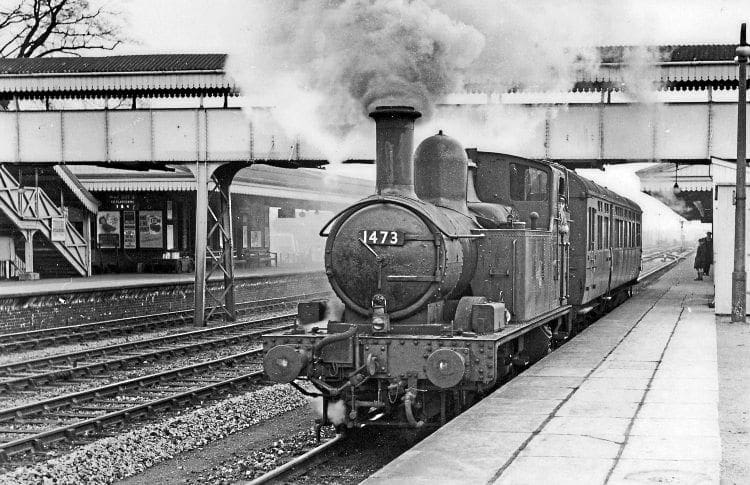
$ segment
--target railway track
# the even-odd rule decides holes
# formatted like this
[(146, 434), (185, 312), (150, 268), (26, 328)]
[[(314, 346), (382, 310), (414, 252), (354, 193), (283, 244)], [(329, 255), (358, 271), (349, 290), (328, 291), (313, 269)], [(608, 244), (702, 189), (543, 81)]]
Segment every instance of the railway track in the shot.
[(661, 258), (668, 258), (660, 264), (641, 273), (638, 278), (638, 283), (648, 279), (654, 275), (659, 273), (671, 267), (689, 255), (693, 250), (682, 251), (676, 250), (665, 250), (653, 255), (648, 261), (650, 261)]
[(152, 361), (255, 340), (263, 333), (291, 328), (294, 324), (296, 313), (289, 312), (264, 318), (248, 319), (242, 322), (205, 329), (97, 348), (54, 356), (0, 365), (0, 391), (17, 391), (37, 386), (46, 385), (57, 380), (91, 376), (131, 365)]
[(320, 463), (326, 460), (325, 453), (332, 448), (341, 442), (344, 438), (344, 434), (338, 434), (332, 438), (324, 442), (318, 446), (249, 482), (248, 485), (259, 485), (269, 483), (273, 481), (284, 483), (295, 474), (300, 474)]
[(163, 411), (182, 407), (235, 390), (259, 383), (262, 377), (260, 362), (261, 346), (247, 351), (226, 357), (115, 383), (7, 409), (0, 410), (0, 460), (8, 460), (19, 454), (44, 451), (48, 446), (61, 441), (73, 442), (84, 437), (90, 439), (99, 435), (108, 428), (148, 417)]
[[(78, 442), (100, 436), (112, 427), (139, 420), (165, 410), (178, 408), (240, 388), (259, 383), (262, 373), (258, 361), (261, 349), (254, 348), (248, 351), (213, 360), (80, 391), (6, 409), (0, 411), (0, 460), (13, 459), (30, 451), (42, 453), (56, 442)], [(292, 327), (295, 314), (290, 312), (275, 316), (274, 328), (256, 328), (248, 332), (248, 325), (260, 325), (263, 319), (253, 320), (85, 351), (0, 366), (0, 389), (12, 391), (47, 385), (55, 380), (64, 379), (87, 378), (132, 364), (249, 341), (266, 331)], [(335, 443), (326, 442), (323, 446), (307, 453), (273, 476), (257, 483), (280, 479), (288, 473), (296, 475), (310, 463), (316, 463)], [(106, 331), (106, 328), (95, 328), (102, 322), (54, 330), (65, 339), (68, 332)], [(689, 250), (642, 274), (639, 282), (674, 264), (686, 255)], [(189, 319), (189, 311), (180, 316), (173, 313), (175, 319)], [(143, 342), (149, 342), (149, 350), (143, 353)], [(649, 255), (649, 259), (658, 259), (663, 253)], [(318, 295), (300, 295), (299, 299), (313, 298)], [(11, 343), (12, 339), (5, 339), (2, 344)], [(50, 338), (37, 332), (37, 337)], [(158, 316), (153, 316), (158, 326)]]
[(679, 246), (674, 246), (664, 249), (652, 249), (643, 252), (642, 257), (642, 262), (648, 262), (657, 259), (662, 258), (667, 255), (674, 253), (679, 253), (683, 252)]
[[(351, 446), (360, 448), (359, 453), (348, 452), (344, 453), (337, 452), (335, 446), (340, 445), (341, 435), (336, 435), (336, 437), (311, 450), (248, 482), (249, 485), (259, 485), (269, 483), (305, 483), (336, 482), (349, 483), (351, 479), (356, 478), (350, 483), (355, 483), (367, 477), (372, 471), (374, 462), (378, 464), (373, 469), (377, 469), (389, 462), (392, 457), (382, 456), (381, 448), (386, 445), (390, 450), (401, 447), (401, 452), (405, 452), (413, 443), (388, 444), (374, 445), (379, 437), (371, 437)], [(639, 282), (647, 280), (671, 267), (683, 259), (693, 251), (689, 250), (682, 252), (677, 249), (668, 249), (652, 253), (643, 261), (650, 261), (666, 258), (665, 261), (642, 273), (639, 278)], [(352, 463), (361, 454), (367, 457), (363, 461), (366, 465)], [(395, 451), (395, 456), (401, 453)], [(358, 469), (363, 467), (364, 471)]]
[[(193, 311), (189, 310), (177, 311), (96, 322), (77, 325), (58, 327), (5, 334), (0, 334), (0, 353), (12, 352), (64, 344), (132, 334), (181, 326), (192, 322)], [(282, 298), (267, 299), (247, 302), (236, 305), (237, 316), (242, 316), (254, 312), (264, 312), (281, 311), (289, 309), (299, 301), (324, 297), (329, 295), (328, 291), (319, 293), (295, 295)]]

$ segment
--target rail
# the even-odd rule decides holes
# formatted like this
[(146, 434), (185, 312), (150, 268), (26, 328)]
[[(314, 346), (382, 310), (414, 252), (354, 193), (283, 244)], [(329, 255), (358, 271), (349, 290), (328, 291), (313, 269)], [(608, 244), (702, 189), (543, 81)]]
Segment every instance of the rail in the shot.
[(318, 456), (344, 438), (344, 434), (337, 434), (336, 436), (315, 448), (275, 469), (270, 471), (263, 475), (249, 482), (248, 485), (261, 485), (290, 472), (309, 461), (313, 458)]
[[(230, 389), (259, 382), (263, 374), (261, 370), (255, 370), (197, 388), (177, 393), (79, 421), (36, 432), (29, 430), (28, 435), (6, 443), (0, 443), (0, 459), (7, 459), (12, 455), (33, 450), (40, 450), (51, 443), (64, 440), (71, 441), (83, 432), (98, 432), (108, 425), (119, 424), (145, 416), (152, 415), (164, 409), (175, 408), (184, 403), (191, 403)], [(23, 434), (21, 427), (25, 418), (89, 402), (109, 396), (118, 395), (130, 391), (137, 391), (153, 384), (162, 384), (168, 381), (188, 377), (220, 367), (234, 368), (236, 363), (261, 354), (262, 349), (259, 348), (227, 357), (103, 386), (22, 406), (4, 410), (0, 414), (0, 422), (20, 423), (13, 428), (15, 434)], [(50, 423), (59, 424), (60, 419), (50, 419)]]
[(167, 357), (173, 357), (214, 348), (220, 348), (248, 341), (257, 340), (263, 333), (282, 331), (293, 327), (292, 323), (227, 337), (205, 341), (134, 355), (129, 354), (121, 358), (100, 362), (96, 362), (86, 365), (76, 365), (66, 369), (56, 369), (28, 376), (18, 377), (0, 381), (0, 390), (15, 391), (37, 386), (47, 385), (51, 382), (64, 379), (68, 380), (80, 377), (89, 377), (99, 373), (123, 368), (131, 364), (141, 364), (161, 359)]
[(270, 324), (281, 321), (288, 321), (296, 317), (296, 313), (286, 313), (268, 318), (252, 319), (238, 323), (176, 334), (172, 335), (130, 342), (54, 356), (28, 360), (0, 366), (0, 375), (5, 375), (15, 372), (24, 372), (33, 371), (35, 367), (43, 366), (68, 365), (75, 365), (79, 360), (94, 357), (98, 357), (135, 350), (148, 346), (167, 345), (193, 338), (199, 338), (232, 331), (242, 331), (244, 327), (262, 324)]
[[(193, 310), (179, 310), (177, 311), (107, 320), (77, 325), (56, 327), (5, 334), (0, 334), (0, 351), (11, 351), (26, 348), (38, 348), (60, 342), (78, 341), (129, 333), (162, 325), (167, 326), (173, 326), (192, 322)], [(284, 310), (291, 304), (307, 299), (312, 299), (330, 295), (330, 292), (318, 292), (316, 293), (293, 295), (287, 297), (259, 300), (240, 303), (236, 305), (239, 316), (250, 312), (263, 311)]]
[[(662, 271), (676, 264), (680, 261), (686, 258), (692, 251), (692, 250), (688, 251), (685, 251), (681, 253), (673, 255), (671, 259), (658, 266), (640, 274), (637, 280), (639, 283)], [(658, 257), (652, 258), (657, 260)]]

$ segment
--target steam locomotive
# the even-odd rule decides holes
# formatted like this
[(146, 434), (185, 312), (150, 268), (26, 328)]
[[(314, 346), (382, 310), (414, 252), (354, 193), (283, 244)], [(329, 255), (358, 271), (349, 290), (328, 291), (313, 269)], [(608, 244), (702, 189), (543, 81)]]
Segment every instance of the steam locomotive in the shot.
[(264, 371), (272, 381), (293, 384), (303, 393), (323, 397), (323, 421), (332, 402), (347, 411), (335, 424), (344, 427), (382, 425), (418, 427), (445, 422), (522, 369), (546, 355), (552, 346), (571, 337), (589, 317), (627, 297), (638, 277), (641, 260), (641, 211), (638, 205), (557, 164), (465, 148), (441, 132), (424, 140), (413, 154), (413, 128), (420, 113), (409, 107), (377, 107), (370, 115), (376, 122), (376, 193), (337, 214), (320, 233), (326, 237), (325, 266), (332, 287), (344, 305), (343, 314), (326, 322), (327, 302), (304, 302), (299, 306), (299, 324), (294, 331), (265, 335)]

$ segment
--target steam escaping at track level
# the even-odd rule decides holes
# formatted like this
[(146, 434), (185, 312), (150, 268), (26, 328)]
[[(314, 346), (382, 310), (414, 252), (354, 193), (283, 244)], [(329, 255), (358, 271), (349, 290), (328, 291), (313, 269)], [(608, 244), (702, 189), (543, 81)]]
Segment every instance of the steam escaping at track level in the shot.
[[(339, 425), (345, 422), (346, 418), (346, 407), (342, 400), (337, 400), (328, 404), (326, 412), (326, 417), (327, 421), (332, 423), (335, 425)], [(323, 417), (323, 397), (317, 397), (308, 399), (309, 406), (318, 417)]]

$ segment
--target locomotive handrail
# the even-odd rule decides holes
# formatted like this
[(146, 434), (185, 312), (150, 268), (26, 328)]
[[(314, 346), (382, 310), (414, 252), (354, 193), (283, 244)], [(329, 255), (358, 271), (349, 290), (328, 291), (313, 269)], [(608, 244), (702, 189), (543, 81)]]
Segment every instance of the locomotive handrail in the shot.
[(341, 216), (346, 212), (350, 210), (353, 207), (349, 207), (342, 210), (335, 215), (323, 226), (319, 232), (319, 237), (328, 237), (331, 233), (325, 231)]
[[(413, 209), (419, 208), (418, 204), (410, 204), (392, 197), (384, 196), (377, 196), (377, 198), (370, 198), (360, 201), (349, 207), (344, 209), (331, 218), (319, 231), (319, 237), (327, 237), (331, 234), (327, 231), (336, 220), (348, 213), (351, 213), (363, 207), (379, 202), (387, 202), (404, 207)], [(444, 229), (435, 219), (430, 219), (433, 225), (438, 228), (443, 235), (451, 239), (458, 239), (465, 238), (474, 239), (486, 237), (486, 234), (454, 234)]]
[(517, 239), (512, 239), (512, 256), (511, 260), (512, 272), (513, 278), (511, 282), (512, 288), (511, 302), (512, 308), (512, 313), (515, 313), (516, 307), (516, 284), (517, 264), (516, 257)]

